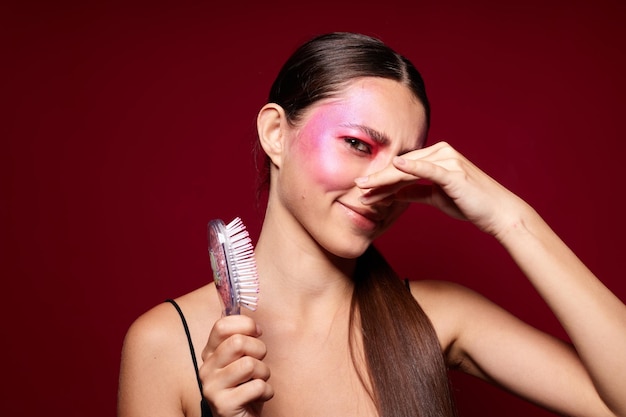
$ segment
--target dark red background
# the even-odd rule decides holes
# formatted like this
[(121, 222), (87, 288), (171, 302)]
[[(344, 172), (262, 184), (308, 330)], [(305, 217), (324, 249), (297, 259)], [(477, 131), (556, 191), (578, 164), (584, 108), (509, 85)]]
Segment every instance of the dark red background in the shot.
[[(203, 285), (210, 279), (205, 230), (208, 219), (241, 216), (256, 237), (263, 212), (255, 207), (255, 172), (250, 149), (255, 138), (255, 116), (280, 65), (297, 44), (315, 34), (339, 29), (375, 34), (412, 59), (424, 75), (433, 107), (431, 142), (446, 139), (507, 186), (529, 201), (607, 285), (625, 300), (623, 195), (625, 135), (626, 9), (622, 1), (451, 1), (391, 1), (343, 4), (338, 1), (249, 3), (231, 2), (112, 3), (22, 2), (0, 6), (2, 34), (0, 157), (1, 189), (2, 343), (3, 415), (112, 416), (115, 410), (119, 358), (123, 334), (134, 318), (155, 304)], [(538, 327), (564, 338), (561, 328), (500, 247), (469, 224), (454, 221), (426, 207), (413, 207), (379, 245), (402, 275), (412, 278), (436, 278), (458, 281), (481, 292)], [(453, 376), (462, 416), (537, 416), (550, 415), (503, 392), (466, 377)]]

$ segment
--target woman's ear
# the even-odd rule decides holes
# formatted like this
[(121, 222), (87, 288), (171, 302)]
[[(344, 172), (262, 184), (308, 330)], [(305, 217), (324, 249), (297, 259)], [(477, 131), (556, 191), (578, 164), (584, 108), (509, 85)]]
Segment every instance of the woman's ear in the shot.
[(283, 149), (283, 142), (285, 138), (286, 118), (284, 110), (281, 106), (275, 103), (268, 103), (262, 107), (257, 116), (257, 129), (260, 143), (265, 152), (269, 157), (274, 165), (280, 168)]

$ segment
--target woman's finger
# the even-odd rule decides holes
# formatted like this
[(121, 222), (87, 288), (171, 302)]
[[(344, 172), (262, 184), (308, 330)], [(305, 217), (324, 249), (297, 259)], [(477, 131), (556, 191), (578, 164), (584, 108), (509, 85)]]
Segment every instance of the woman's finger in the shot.
[(206, 386), (207, 391), (212, 392), (236, 387), (251, 380), (259, 379), (265, 381), (269, 380), (270, 374), (269, 367), (262, 361), (249, 356), (244, 356), (230, 363), (223, 368), (217, 369), (211, 380)]
[(224, 390), (219, 393), (211, 403), (216, 415), (243, 415), (254, 416), (259, 415), (264, 402), (270, 400), (274, 395), (274, 391), (271, 385), (265, 381), (260, 379), (255, 379), (228, 390)]
[[(371, 191), (376, 188), (389, 186), (398, 183), (407, 184), (421, 180), (427, 180), (435, 182), (441, 182), (446, 169), (450, 171), (462, 171), (465, 159), (453, 148), (445, 142), (440, 142), (430, 147), (409, 152), (400, 156), (394, 157), (391, 164), (379, 171), (364, 177), (355, 178), (355, 183), (359, 188)], [(445, 168), (440, 170), (438, 167)]]
[(261, 360), (266, 356), (266, 346), (262, 341), (254, 337), (237, 334), (230, 337), (220, 344), (211, 356), (213, 357), (213, 365), (218, 368), (224, 367), (242, 357), (249, 357)]
[(223, 317), (215, 323), (210, 333), (207, 343), (203, 349), (202, 358), (204, 359), (210, 354), (214, 352), (217, 347), (224, 341), (233, 335), (237, 334), (250, 336), (255, 338), (260, 336), (262, 332), (253, 319), (244, 315), (234, 315)]

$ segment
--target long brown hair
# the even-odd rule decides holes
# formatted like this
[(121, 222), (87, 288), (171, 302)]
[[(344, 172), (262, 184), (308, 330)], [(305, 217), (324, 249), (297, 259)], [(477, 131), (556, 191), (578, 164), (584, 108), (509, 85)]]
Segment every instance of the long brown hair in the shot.
[[(357, 261), (355, 273), (355, 287), (352, 300), (350, 318), (350, 333), (351, 347), (358, 336), (357, 326), (360, 324), (363, 347), (369, 382), (373, 388), (371, 394), (381, 416), (392, 417), (416, 416), (425, 417), (456, 416), (456, 411), (450, 390), (446, 366), (438, 338), (430, 321), (413, 296), (377, 249), (372, 245)], [(355, 362), (355, 352), (351, 350)]]
[[(381, 417), (447, 417), (456, 415), (442, 351), (430, 320), (390, 266), (373, 245), (357, 260), (354, 277), (355, 284), (350, 313), (350, 346), (353, 362)], [(268, 101), (283, 106), (289, 123), (294, 125), (309, 106), (321, 99), (332, 97), (347, 83), (357, 77), (373, 76), (395, 80), (407, 86), (424, 107), (428, 124), (430, 119), (430, 107), (421, 75), (409, 60), (394, 51), (378, 39), (361, 34), (338, 32), (317, 36), (300, 46), (284, 64), (271, 88)], [(269, 158), (265, 158), (261, 185), (269, 186)], [(363, 342), (363, 359), (366, 369), (362, 373), (359, 364), (357, 337)]]

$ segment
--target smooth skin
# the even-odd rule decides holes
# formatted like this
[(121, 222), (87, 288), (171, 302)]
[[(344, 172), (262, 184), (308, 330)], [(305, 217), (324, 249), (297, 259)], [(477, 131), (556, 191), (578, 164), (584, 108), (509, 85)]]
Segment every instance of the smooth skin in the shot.
[[(529, 205), (492, 179), (444, 141), (421, 149), (426, 130), (424, 109), (407, 88), (392, 80), (362, 77), (351, 82), (338, 96), (314, 104), (294, 127), (287, 123), (282, 107), (270, 102), (259, 111), (258, 128), (260, 143), (272, 161), (270, 192), (266, 216), (255, 250), (262, 291), (258, 311), (223, 318), (213, 283), (178, 298), (189, 324), (206, 396), (215, 416), (376, 416), (375, 407), (359, 380), (348, 350), (348, 317), (355, 260), (374, 239), (386, 231), (410, 203), (430, 204), (457, 218), (469, 220), (481, 230), (494, 236), (507, 250), (562, 323), (574, 347), (529, 326), (480, 295), (460, 285), (438, 281), (411, 281), (411, 290), (432, 321), (449, 365), (505, 388), (537, 404), (569, 416), (626, 416), (626, 398), (623, 394), (626, 366), (626, 307), (578, 259)], [(201, 399), (181, 321), (171, 304), (160, 304), (141, 316), (129, 329), (124, 345), (120, 376), (118, 417), (199, 416)]]

